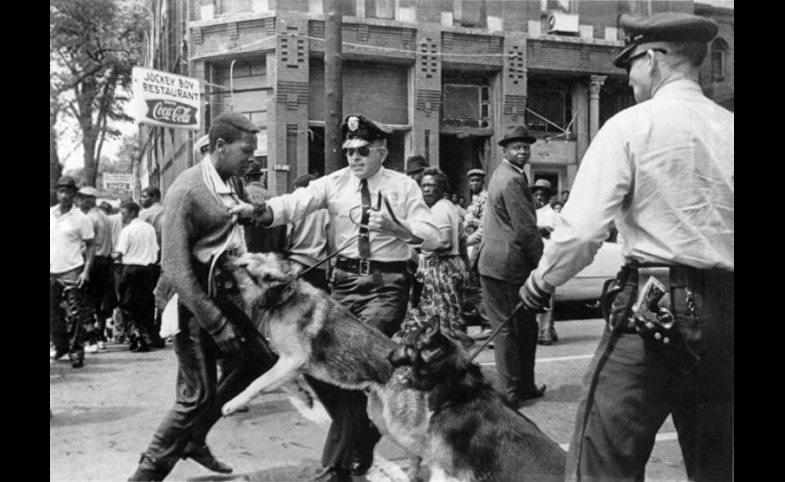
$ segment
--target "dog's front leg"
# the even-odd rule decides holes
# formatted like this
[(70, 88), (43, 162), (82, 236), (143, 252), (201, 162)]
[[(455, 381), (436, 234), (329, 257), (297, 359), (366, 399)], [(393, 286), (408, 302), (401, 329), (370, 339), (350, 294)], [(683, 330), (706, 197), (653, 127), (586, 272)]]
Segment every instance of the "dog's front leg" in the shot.
[(228, 402), (223, 406), (222, 410), (223, 416), (228, 416), (247, 406), (253, 398), (265, 391), (273, 390), (285, 384), (294, 380), (299, 374), (299, 369), (304, 365), (304, 361), (296, 358), (288, 357), (281, 357), (273, 367), (250, 384), (244, 391)]

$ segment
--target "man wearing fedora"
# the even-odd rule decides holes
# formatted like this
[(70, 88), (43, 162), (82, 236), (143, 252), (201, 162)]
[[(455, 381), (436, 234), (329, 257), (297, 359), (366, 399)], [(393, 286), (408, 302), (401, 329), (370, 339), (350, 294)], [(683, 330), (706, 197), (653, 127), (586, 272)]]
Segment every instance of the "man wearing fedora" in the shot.
[[(87, 327), (94, 323), (94, 311), (88, 297), (87, 290), (95, 252), (94, 233), (93, 225), (88, 216), (75, 206), (75, 200), (78, 190), (76, 182), (71, 176), (63, 176), (57, 181), (56, 188), (58, 204), (50, 209), (50, 339), (54, 348), (50, 357), (56, 360), (67, 354), (73, 368), (81, 368), (84, 364), (84, 345)], [(61, 304), (64, 300), (66, 306), (65, 311)]]
[(637, 104), (616, 114), (603, 125), (584, 156), (572, 187), (571, 197), (558, 218), (546, 253), (519, 293), (527, 309), (538, 311), (548, 306), (553, 291), (591, 263), (614, 220), (624, 239), (622, 250), (625, 264), (603, 298), (607, 324), (585, 379), (566, 466), (567, 480), (643, 481), (658, 431), (669, 416), (673, 418), (689, 481), (733, 481), (734, 475), (734, 115), (704, 96), (699, 83), (702, 62), (707, 54), (707, 45), (718, 33), (718, 25), (706, 17), (671, 12), (642, 17), (623, 15), (619, 22), (629, 36), (628, 44), (613, 64), (626, 70)]
[(418, 186), (421, 182), (423, 177), (424, 170), (430, 166), (428, 162), (422, 155), (417, 154), (407, 158), (406, 163), (406, 174), (417, 182)]
[[(499, 144), (503, 149), (504, 159), (491, 178), (483, 223), (483, 232), (479, 256), (478, 269), (481, 277), (482, 295), (491, 325), (495, 329), (509, 318), (518, 302), (518, 290), (539, 261), (543, 251), (543, 242), (537, 228), (535, 205), (527, 177), (523, 170), (531, 155), (531, 145), (537, 141), (524, 126), (510, 126)], [(502, 327), (496, 340), (494, 352), (503, 394), (512, 406), (517, 407), (527, 400), (538, 398), (544, 394), (546, 386), (535, 384), (534, 368), (538, 334), (538, 328), (534, 313), (522, 311)]]

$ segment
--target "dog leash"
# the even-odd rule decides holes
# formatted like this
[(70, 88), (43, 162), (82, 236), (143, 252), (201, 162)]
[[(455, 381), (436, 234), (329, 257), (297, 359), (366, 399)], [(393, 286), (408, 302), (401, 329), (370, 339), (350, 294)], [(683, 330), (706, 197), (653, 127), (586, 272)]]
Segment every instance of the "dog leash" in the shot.
[(524, 307), (523, 302), (519, 302), (512, 312), (508, 318), (495, 329), (489, 337), (475, 353), (469, 357), (469, 363), (473, 362), (476, 357), (484, 350), (497, 335), (505, 325), (511, 321)]
[(308, 273), (313, 270), (335, 257), (359, 240), (359, 238), (363, 236), (362, 234), (358, 234), (347, 241), (342, 247), (310, 267), (301, 272), (295, 279), (300, 279)]

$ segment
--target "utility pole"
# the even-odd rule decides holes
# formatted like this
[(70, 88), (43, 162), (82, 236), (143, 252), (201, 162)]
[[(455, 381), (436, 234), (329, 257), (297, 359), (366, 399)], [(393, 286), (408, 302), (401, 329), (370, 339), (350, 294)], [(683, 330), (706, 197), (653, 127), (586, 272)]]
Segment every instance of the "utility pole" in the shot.
[(340, 170), (342, 163), (342, 157), (341, 153), (342, 139), (340, 128), (343, 116), (342, 109), (343, 98), (342, 79), (342, 16), (337, 10), (337, 0), (325, 0), (324, 4), (327, 15), (325, 25), (325, 162), (325, 174)]

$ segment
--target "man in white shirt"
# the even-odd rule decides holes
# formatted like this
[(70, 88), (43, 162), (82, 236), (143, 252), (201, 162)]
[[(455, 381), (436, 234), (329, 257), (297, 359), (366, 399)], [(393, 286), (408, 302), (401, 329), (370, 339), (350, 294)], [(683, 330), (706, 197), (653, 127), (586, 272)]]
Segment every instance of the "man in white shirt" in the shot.
[(119, 306), (128, 329), (127, 333), (130, 339), (130, 352), (150, 352), (152, 335), (155, 305), (153, 291), (155, 286), (153, 276), (153, 265), (157, 262), (159, 249), (155, 230), (152, 225), (139, 219), (140, 206), (133, 201), (126, 201), (121, 206), (120, 210), (125, 226), (120, 235), (114, 255), (115, 261), (123, 266), (119, 286)]
[[(587, 376), (566, 467), (567, 480), (642, 480), (658, 431), (669, 415), (673, 418), (690, 481), (733, 481), (734, 443), (734, 115), (705, 97), (698, 82), (708, 43), (718, 33), (718, 25), (708, 18), (682, 13), (663, 13), (645, 17), (622, 16), (620, 22), (630, 40), (614, 64), (627, 70), (637, 104), (615, 115), (602, 127), (585, 154), (572, 188), (571, 198), (562, 211), (541, 261), (519, 292), (525, 306), (534, 312), (547, 306), (554, 287), (562, 285), (591, 262), (608, 233), (609, 224), (614, 219), (624, 239), (622, 251), (626, 264), (602, 300), (608, 323)], [(649, 286), (652, 299), (637, 298)]]
[[(95, 252), (93, 226), (89, 218), (73, 204), (78, 190), (75, 180), (68, 176), (62, 176), (56, 185), (58, 204), (50, 209), (50, 339), (54, 349), (50, 357), (57, 360), (68, 353), (73, 368), (81, 368), (84, 364), (84, 346), (86, 327), (92, 325), (94, 318), (94, 310), (86, 293)], [(65, 300), (67, 308), (65, 313), (60, 304)]]

